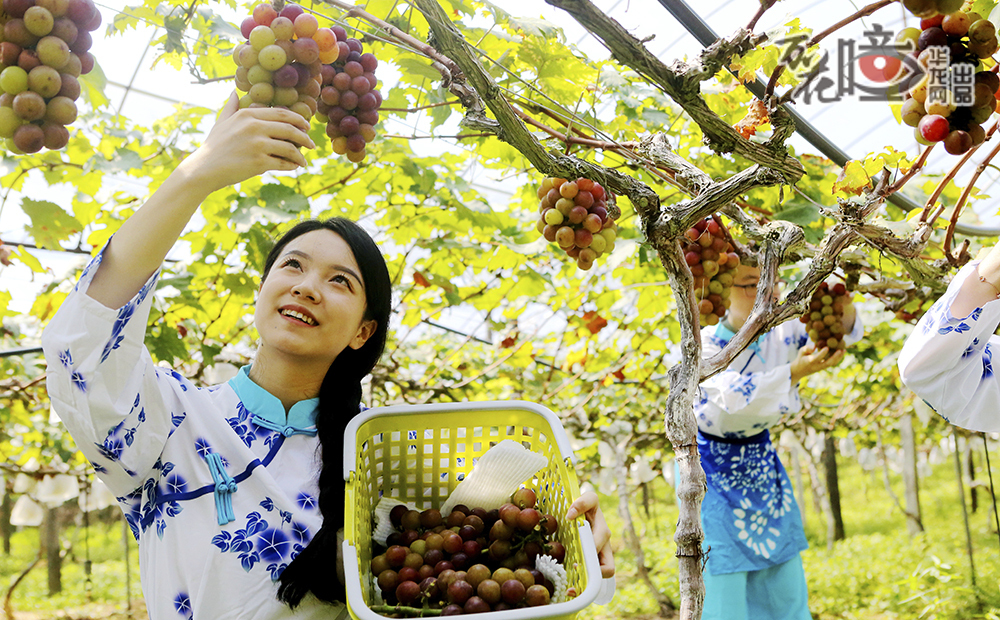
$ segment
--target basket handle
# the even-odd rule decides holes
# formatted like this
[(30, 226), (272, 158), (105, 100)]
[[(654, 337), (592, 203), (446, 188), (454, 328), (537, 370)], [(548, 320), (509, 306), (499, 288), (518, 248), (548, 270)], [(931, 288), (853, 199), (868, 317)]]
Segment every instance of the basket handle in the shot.
[(400, 405), (372, 408), (362, 412), (352, 418), (345, 429), (343, 454), (344, 462), (344, 480), (349, 481), (351, 473), (355, 471), (357, 455), (357, 437), (360, 427), (365, 423), (378, 417), (435, 413), (466, 412), (473, 414), (484, 411), (519, 409), (529, 411), (544, 418), (550, 427), (552, 438), (563, 458), (569, 458), (572, 464), (576, 464), (576, 458), (564, 429), (558, 416), (546, 407), (529, 401), (511, 400), (507, 401), (483, 401), (448, 403), (415, 405)]

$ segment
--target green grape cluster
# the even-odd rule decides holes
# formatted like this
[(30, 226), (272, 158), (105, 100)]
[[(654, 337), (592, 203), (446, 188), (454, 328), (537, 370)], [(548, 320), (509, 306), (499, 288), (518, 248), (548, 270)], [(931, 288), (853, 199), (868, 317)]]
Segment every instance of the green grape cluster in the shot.
[(240, 99), (240, 108), (257, 107), (281, 107), (296, 112), (308, 120), (316, 113), (321, 90), (320, 79), (323, 63), (334, 61), (339, 53), (336, 36), (330, 28), (320, 28), (316, 17), (295, 4), (286, 4), (278, 12), (272, 4), (262, 3), (254, 8), (251, 16), (246, 17), (241, 24), (241, 32), (246, 40), (235, 48), (233, 57), (237, 65), (235, 78), (237, 90), (245, 93)]

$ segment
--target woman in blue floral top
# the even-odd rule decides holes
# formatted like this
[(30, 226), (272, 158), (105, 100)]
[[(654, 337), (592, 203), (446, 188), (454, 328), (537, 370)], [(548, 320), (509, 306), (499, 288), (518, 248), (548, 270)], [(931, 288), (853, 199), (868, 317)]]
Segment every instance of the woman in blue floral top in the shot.
[[(797, 384), (802, 378), (840, 363), (844, 351), (815, 350), (808, 340), (804, 327), (798, 320), (786, 322), (763, 335), (737, 356), (726, 370), (705, 381), (695, 405), (699, 449), (708, 487), (701, 511), (708, 559), (705, 574), (706, 595), (703, 616), (705, 620), (800, 620), (809, 619), (806, 584), (799, 552), (808, 547), (790, 481), (770, 440), (768, 429), (776, 425), (784, 416), (801, 410)], [(702, 331), (703, 354), (706, 358), (719, 352), (749, 318), (757, 291), (759, 269), (740, 265), (736, 275), (727, 319)], [(845, 308), (843, 324), (846, 343), (857, 342), (863, 333), (852, 304)]]
[[(183, 161), (140, 210), (126, 222), (88, 267), (43, 334), (51, 402), (100, 476), (112, 488), (139, 543), (142, 584), (151, 620), (315, 618), (347, 618), (339, 544), (344, 515), (343, 432), (361, 406), (361, 380), (371, 371), (385, 347), (392, 287), (385, 262), (373, 240), (357, 225), (345, 219), (300, 222), (276, 243), (266, 260), (253, 319), (261, 340), (253, 362), (225, 384), (200, 389), (173, 370), (154, 364), (143, 342), (160, 264), (202, 202), (210, 193), (268, 171), (292, 170), (306, 163), (299, 149), (315, 147), (300, 115), (278, 108), (240, 109), (234, 94), (202, 146)], [(591, 521), (605, 574), (614, 574), (608, 531), (592, 492), (574, 501), (568, 517), (583, 515)]]
[(959, 271), (944, 294), (918, 322), (903, 347), (898, 362), (902, 381), (944, 418), (959, 427), (986, 432), (1000, 432), (1000, 416), (996, 407), (1000, 399), (1000, 382), (993, 368), (993, 354), (1000, 344), (1000, 338), (995, 335), (1000, 319), (1000, 288), (1000, 244)]

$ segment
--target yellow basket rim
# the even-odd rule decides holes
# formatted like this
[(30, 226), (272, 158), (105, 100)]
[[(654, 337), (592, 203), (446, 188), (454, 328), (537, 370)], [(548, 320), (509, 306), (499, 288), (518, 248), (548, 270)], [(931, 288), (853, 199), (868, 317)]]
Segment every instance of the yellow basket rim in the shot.
[(528, 411), (538, 415), (545, 419), (550, 428), (552, 438), (563, 460), (569, 459), (571, 464), (576, 465), (576, 458), (564, 429), (558, 417), (548, 408), (529, 401), (511, 400), (507, 401), (477, 401), (415, 405), (399, 405), (371, 408), (360, 413), (349, 422), (344, 432), (344, 480), (349, 482), (351, 473), (355, 471), (357, 454), (357, 434), (361, 426), (370, 420), (381, 417), (417, 415), (432, 413), (442, 413), (477, 412), (518, 409)]

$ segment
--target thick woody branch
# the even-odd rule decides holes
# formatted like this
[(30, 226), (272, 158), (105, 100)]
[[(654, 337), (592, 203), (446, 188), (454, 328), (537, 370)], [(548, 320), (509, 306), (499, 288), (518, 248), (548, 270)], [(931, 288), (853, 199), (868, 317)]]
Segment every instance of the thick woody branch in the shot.
[(647, 223), (647, 237), (651, 239), (658, 234), (670, 238), (677, 238), (695, 222), (708, 216), (724, 207), (749, 190), (757, 187), (778, 185), (786, 182), (785, 178), (777, 171), (754, 165), (723, 181), (706, 186), (699, 195), (692, 199), (673, 206), (668, 211), (663, 209), (657, 219)]
[[(718, 191), (718, 186), (709, 175), (672, 150), (667, 137), (662, 134), (651, 134), (643, 137), (634, 152), (648, 159), (658, 166), (673, 173), (675, 182), (686, 192), (703, 200), (702, 195), (713, 187), (713, 193)], [(751, 238), (763, 239), (764, 235), (760, 226), (755, 219), (743, 211), (735, 201), (720, 205), (715, 199), (716, 208), (738, 223)], [(670, 215), (674, 222), (672, 231), (664, 231), (668, 236), (673, 233), (679, 234), (703, 216), (698, 208), (698, 213), (694, 214), (689, 210), (685, 213)], [(764, 180), (759, 185), (780, 183), (780, 174), (765, 170), (757, 170), (758, 180)], [(727, 182), (742, 184), (745, 192), (755, 186), (745, 178), (736, 179), (741, 175), (736, 175)], [(748, 256), (748, 250), (733, 240), (734, 246), (739, 254), (744, 257)], [(755, 259), (749, 262), (755, 263)]]
[(600, 39), (620, 63), (633, 69), (648, 79), (681, 106), (702, 130), (708, 145), (718, 153), (733, 152), (761, 165), (780, 171), (793, 184), (805, 173), (801, 164), (787, 153), (783, 145), (777, 144), (764, 145), (747, 140), (709, 108), (700, 90), (700, 81), (716, 74), (731, 56), (753, 48), (760, 42), (761, 38), (741, 29), (729, 40), (720, 40), (704, 51), (698, 59), (689, 63), (676, 62), (669, 68), (617, 22), (606, 15), (589, 0), (545, 0), (548, 4), (564, 10), (570, 14), (585, 28)]
[(921, 225), (910, 237), (903, 239), (896, 237), (889, 229), (870, 224), (855, 227), (856, 232), (869, 244), (879, 250), (893, 256), (900, 261), (918, 287), (925, 287), (940, 294), (947, 288), (943, 278), (952, 270), (947, 260), (935, 261), (929, 263), (921, 259), (921, 253), (925, 247), (932, 231), (930, 225)]
[[(777, 274), (788, 249), (804, 242), (804, 235), (800, 227), (784, 222), (776, 221), (766, 225), (767, 234), (761, 258), (759, 262), (760, 274), (757, 297), (750, 315), (738, 332), (718, 354), (702, 362), (700, 380), (704, 380), (725, 369), (758, 335), (787, 320), (785, 309), (791, 304), (799, 304), (800, 290), (811, 279), (808, 275), (790, 295), (786, 302), (778, 304), (771, 295), (778, 278)], [(825, 268), (825, 273), (815, 281), (808, 293), (809, 296), (827, 274), (833, 271), (834, 260), (814, 260), (810, 272)], [(806, 301), (802, 300), (799, 315), (804, 310)], [(836, 244), (841, 248), (845, 245)]]
[(697, 443), (697, 427), (693, 412), (695, 395), (699, 394), (701, 345), (698, 329), (698, 317), (691, 273), (684, 260), (678, 241), (664, 239), (655, 246), (668, 275), (671, 289), (674, 293), (681, 333), (682, 362), (669, 370), (670, 390), (666, 405), (666, 434), (673, 447), (680, 474), (676, 490), (679, 514), (675, 536), (680, 580), (681, 618), (700, 618), (704, 597), (704, 583), (702, 573), (703, 554), (702, 545), (704, 537), (701, 527), (701, 503), (707, 487), (706, 477), (701, 464)]
[(657, 133), (644, 135), (636, 149), (637, 153), (670, 171), (674, 174), (674, 178), (686, 192), (692, 195), (698, 195), (714, 182), (709, 175), (675, 152), (664, 134)]
[(498, 125), (495, 132), (498, 138), (510, 144), (527, 158), (535, 168), (543, 173), (566, 178), (585, 177), (597, 182), (621, 195), (626, 195), (640, 213), (659, 210), (659, 197), (651, 188), (627, 175), (571, 157), (548, 152), (526, 127), (491, 77), (482, 66), (462, 35), (450, 20), (442, 7), (434, 0), (415, 0), (414, 4), (423, 13), (431, 28), (435, 45), (440, 53), (454, 61), (461, 69), (472, 87), (479, 95), (493, 114)]

